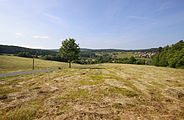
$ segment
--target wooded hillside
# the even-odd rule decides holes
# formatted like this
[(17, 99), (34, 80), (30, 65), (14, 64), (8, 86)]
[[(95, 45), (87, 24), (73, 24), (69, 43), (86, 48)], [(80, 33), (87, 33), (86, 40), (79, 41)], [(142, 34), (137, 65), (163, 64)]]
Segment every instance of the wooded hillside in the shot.
[(170, 46), (167, 45), (167, 46), (163, 48), (161, 46), (158, 50), (155, 56), (153, 57), (152, 64), (158, 66), (169, 66), (175, 68), (184, 68), (184, 41), (182, 40), (177, 43)]
[(47, 55), (56, 55), (57, 52), (55, 51), (46, 50), (38, 49), (32, 49), (23, 47), (15, 46), (1, 45), (0, 46), (0, 53), (3, 54), (18, 54), (22, 52), (27, 52), (31, 55), (44, 55), (42, 56)]

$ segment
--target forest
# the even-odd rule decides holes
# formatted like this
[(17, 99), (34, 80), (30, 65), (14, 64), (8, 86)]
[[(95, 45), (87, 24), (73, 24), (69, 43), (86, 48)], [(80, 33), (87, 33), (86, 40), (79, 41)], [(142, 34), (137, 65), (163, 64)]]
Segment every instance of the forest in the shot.
[(3, 54), (18, 54), (16, 55), (21, 54), (19, 55), (24, 54), (24, 56), (28, 56), (31, 57), (32, 55), (36, 55), (36, 56), (40, 55), (44, 55), (42, 56), (47, 55), (56, 55), (57, 52), (48, 50), (36, 49), (32, 49), (23, 47), (15, 46), (1, 45), (0, 46), (0, 53)]
[(170, 46), (168, 45), (162, 48), (163, 47), (159, 47), (157, 52), (155, 56), (154, 56), (152, 60), (152, 64), (158, 66), (164, 66), (164, 67), (168, 66), (174, 68), (184, 68), (184, 41), (182, 40), (177, 43)]

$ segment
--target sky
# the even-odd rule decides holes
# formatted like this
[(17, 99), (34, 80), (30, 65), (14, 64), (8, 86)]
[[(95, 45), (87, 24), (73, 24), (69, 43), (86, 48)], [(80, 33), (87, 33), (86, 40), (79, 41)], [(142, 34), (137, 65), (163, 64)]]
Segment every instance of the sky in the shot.
[(14, 45), (32, 48), (51, 49), (58, 49), (61, 45), (62, 41), (69, 38), (74, 38), (81, 48), (99, 48), (104, 49), (108, 48), (115, 49), (137, 49), (154, 48), (174, 44), (181, 40), (184, 40), (184, 0), (0, 0), (0, 44), (7, 45)]

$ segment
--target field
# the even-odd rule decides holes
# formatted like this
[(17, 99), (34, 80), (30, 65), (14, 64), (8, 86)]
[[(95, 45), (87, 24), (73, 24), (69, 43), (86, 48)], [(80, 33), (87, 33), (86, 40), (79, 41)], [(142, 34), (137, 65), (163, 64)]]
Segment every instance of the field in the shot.
[(118, 52), (116, 56), (118, 58), (126, 58), (127, 57), (128, 58), (132, 56), (135, 56), (134, 52)]
[(37, 119), (41, 120), (46, 119), (57, 119), (55, 120), (65, 119), (118, 119), (132, 120), (137, 119), (155, 119), (159, 120), (184, 119), (184, 69), (177, 69), (139, 65), (117, 64), (101, 64), (103, 65), (91, 68), (87, 66), (75, 68), (58, 70), (42, 73), (31, 74), (12, 77), (0, 78), (0, 119), (5, 120), (22, 120)]
[[(14, 72), (27, 71), (32, 70), (33, 59), (31, 58), (26, 58), (14, 56), (0, 55), (0, 73), (7, 73)], [(67, 67), (67, 64), (65, 63), (53, 61), (49, 61), (45, 60), (35, 59), (35, 70), (46, 69), (62, 67)]]
[(135, 56), (134, 52), (106, 52), (104, 53), (96, 53), (97, 56), (101, 56), (106, 55), (115, 56), (117, 58), (126, 58), (127, 57), (128, 58), (132, 56)]

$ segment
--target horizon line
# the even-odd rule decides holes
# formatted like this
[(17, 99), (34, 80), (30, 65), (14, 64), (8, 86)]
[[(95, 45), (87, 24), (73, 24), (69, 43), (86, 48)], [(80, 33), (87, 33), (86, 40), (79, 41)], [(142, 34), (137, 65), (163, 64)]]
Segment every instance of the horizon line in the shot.
[[(128, 49), (116, 48), (89, 48), (85, 47), (81, 47), (79, 48), (85, 49), (98, 50), (110, 49), (119, 50), (140, 50), (149, 49), (160, 48), (158, 47), (144, 48)], [(50, 48), (36, 47), (31, 47), (24, 45), (19, 45), (5, 44), (0, 44), (1, 45), (14, 46), (18, 47), (22, 47), (32, 49), (38, 49), (47, 50), (58, 49), (60, 48)]]

